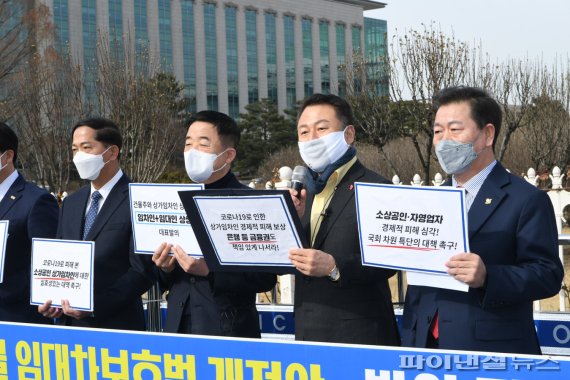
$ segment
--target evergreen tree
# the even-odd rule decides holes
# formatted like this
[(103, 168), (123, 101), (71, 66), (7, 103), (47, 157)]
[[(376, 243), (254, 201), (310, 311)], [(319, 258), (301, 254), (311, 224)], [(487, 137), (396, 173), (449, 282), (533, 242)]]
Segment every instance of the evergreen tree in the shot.
[(283, 115), (279, 114), (277, 107), (270, 99), (263, 99), (255, 103), (250, 104), (245, 107), (246, 112), (239, 115), (238, 121), (238, 125), (241, 131), (241, 140), (238, 150), (238, 159), (236, 163), (235, 169), (242, 177), (246, 177), (255, 175), (262, 162), (268, 158), (271, 154), (285, 147), (295, 143), (297, 140), (296, 129), (287, 121)]

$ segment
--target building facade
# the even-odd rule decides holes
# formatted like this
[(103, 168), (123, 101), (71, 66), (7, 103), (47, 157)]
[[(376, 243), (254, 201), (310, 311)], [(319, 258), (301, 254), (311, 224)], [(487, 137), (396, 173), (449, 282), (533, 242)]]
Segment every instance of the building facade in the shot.
[[(313, 93), (320, 92), (342, 94), (342, 66), (348, 63), (355, 50), (374, 57), (385, 53), (386, 21), (363, 18), (363, 10), (382, 8), (386, 4), (366, 0), (77, 0), (41, 0), (52, 10), (53, 20), (59, 36), (56, 46), (69, 48), (74, 59), (84, 68), (97, 62), (97, 45), (103, 35), (120, 47), (134, 52), (147, 51), (152, 62), (160, 62), (160, 71), (171, 72), (185, 87), (185, 93), (192, 101), (194, 110), (213, 109), (235, 116), (248, 104), (266, 98), (273, 100), (280, 110), (293, 107), (296, 102)], [(95, 82), (86, 72), (86, 83)]]

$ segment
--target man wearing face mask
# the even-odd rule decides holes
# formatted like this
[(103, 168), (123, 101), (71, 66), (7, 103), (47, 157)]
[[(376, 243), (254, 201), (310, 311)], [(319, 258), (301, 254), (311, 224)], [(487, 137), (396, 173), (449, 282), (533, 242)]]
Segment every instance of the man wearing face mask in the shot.
[(295, 280), (295, 334), (297, 340), (345, 343), (386, 345), (399, 345), (399, 337), (395, 320), (388, 280), (395, 272), (390, 270), (362, 266), (354, 193), (354, 182), (389, 183), (386, 179), (364, 167), (356, 157), (356, 150), (352, 145), (355, 139), (352, 111), (347, 102), (335, 95), (315, 94), (306, 99), (301, 106), (297, 122), (300, 155), (311, 171), (314, 180), (298, 193), (291, 189), (294, 202), (312, 246), (308, 249), (292, 249), (288, 255), (299, 272)]
[(564, 270), (558, 257), (557, 229), (552, 205), (546, 193), (529, 184), (525, 180), (510, 174), (494, 157), (494, 145), (500, 131), (502, 115), (499, 105), (484, 90), (468, 87), (454, 87), (443, 90), (433, 98), (436, 111), (433, 142), (440, 165), (452, 178), (445, 184), (466, 189), (465, 201), (468, 212), (469, 246), (472, 252), (453, 255), (446, 264), (448, 274), (470, 286), (467, 292), (419, 286), (409, 286), (405, 302), (402, 338), (404, 346), (532, 354), (541, 354), (533, 320), (532, 301), (555, 295), (560, 289)]
[[(183, 248), (165, 242), (158, 247), (153, 256), (153, 261), (161, 271), (164, 284), (169, 290), (167, 316), (164, 330), (167, 332), (192, 334), (260, 338), (259, 318), (256, 307), (256, 293), (268, 291), (274, 288), (276, 281), (276, 275), (267, 273), (243, 272), (210, 272), (204, 259), (197, 259), (187, 255)], [(201, 111), (196, 114), (186, 123), (188, 127), (184, 152), (186, 172), (192, 181), (205, 184), (205, 189), (250, 189), (238, 181), (231, 171), (231, 164), (236, 157), (236, 148), (239, 142), (240, 132), (234, 120), (225, 114), (213, 111)]]
[(68, 300), (61, 300), (62, 308), (51, 307), (52, 299), (37, 308), (40, 313), (49, 318), (59, 317), (59, 323), (71, 326), (133, 330), (145, 330), (145, 325), (141, 295), (152, 286), (154, 279), (154, 269), (150, 260), (146, 255), (134, 255), (133, 248), (128, 189), (129, 178), (121, 171), (119, 160), (122, 143), (122, 138), (118, 127), (112, 121), (102, 118), (93, 118), (80, 121), (73, 127), (72, 134), (73, 161), (81, 178), (91, 182), (63, 200), (57, 232), (57, 239), (95, 241), (94, 264), (94, 312), (75, 310)]
[(44, 318), (36, 312), (35, 307), (30, 305), (30, 275), (32, 238), (55, 238), (59, 209), (56, 199), (45, 190), (26, 180), (15, 168), (18, 152), (18, 138), (12, 129), (4, 123), (0, 122), (0, 220), (8, 220), (8, 227), (3, 266), (3, 281), (0, 285), (0, 321), (28, 323), (49, 323), (50, 321)]

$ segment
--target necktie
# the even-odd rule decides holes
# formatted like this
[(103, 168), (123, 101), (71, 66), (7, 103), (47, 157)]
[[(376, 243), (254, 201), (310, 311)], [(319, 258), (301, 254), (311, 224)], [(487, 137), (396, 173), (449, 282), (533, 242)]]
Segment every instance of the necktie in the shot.
[(437, 310), (430, 326), (430, 332), (435, 340), (438, 340), (439, 336), (438, 321), (438, 312)]
[(94, 222), (98, 212), (99, 206), (99, 202), (102, 196), (98, 191), (94, 191), (91, 196), (91, 204), (86, 215), (83, 233), (83, 241), (86, 237)]

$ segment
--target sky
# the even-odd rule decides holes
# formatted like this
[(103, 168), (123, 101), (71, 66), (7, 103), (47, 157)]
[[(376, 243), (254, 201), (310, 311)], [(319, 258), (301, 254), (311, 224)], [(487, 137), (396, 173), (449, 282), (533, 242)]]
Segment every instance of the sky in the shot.
[(539, 57), (546, 64), (566, 62), (570, 59), (570, 0), (449, 0), (380, 0), (387, 6), (382, 9), (365, 12), (365, 16), (387, 20), (389, 42), (395, 33), (402, 34), (408, 29), (422, 30), (422, 23), (427, 24), (434, 22), (445, 34), (454, 35), (458, 40), (467, 42), (472, 46), (481, 44), (482, 49), (489, 54), (492, 61), (504, 61), (511, 58), (522, 59), (526, 57), (533, 59)]

